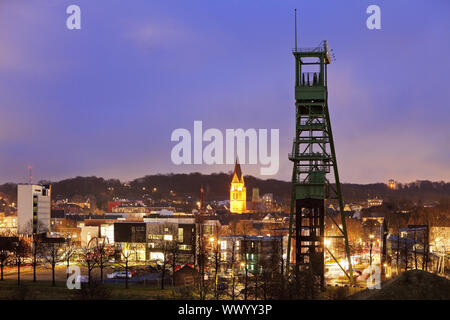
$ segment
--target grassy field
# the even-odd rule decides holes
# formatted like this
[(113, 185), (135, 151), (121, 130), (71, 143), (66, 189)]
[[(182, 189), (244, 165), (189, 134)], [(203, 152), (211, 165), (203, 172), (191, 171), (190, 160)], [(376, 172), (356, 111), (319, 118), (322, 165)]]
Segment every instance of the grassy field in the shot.
[[(174, 294), (170, 285), (167, 285), (165, 290), (161, 290), (159, 287), (149, 286), (134, 283), (130, 281), (128, 289), (125, 289), (125, 283), (105, 283), (101, 285), (94, 284), (89, 290), (86, 284), (82, 290), (69, 290), (66, 286), (66, 270), (65, 266), (58, 266), (55, 273), (56, 279), (56, 286), (53, 287), (51, 281), (51, 269), (40, 267), (37, 270), (37, 282), (33, 282), (33, 273), (31, 267), (21, 268), (21, 287), (17, 286), (17, 272), (16, 268), (8, 268), (5, 272), (5, 280), (0, 282), (0, 300), (6, 300), (10, 299), (15, 300), (57, 300), (100, 299), (129, 300), (155, 300), (178, 299), (195, 299), (195, 293), (186, 288), (176, 288)], [(360, 288), (327, 286), (325, 292), (317, 293), (316, 299), (322, 299), (326, 300), (333, 299), (343, 299), (361, 290)], [(98, 268), (93, 271), (92, 275), (94, 280), (100, 278)], [(82, 274), (87, 274), (87, 270), (83, 267), (81, 267)], [(106, 268), (105, 274), (113, 271), (111, 268)], [(206, 299), (214, 299), (211, 292)], [(221, 299), (229, 299), (229, 296), (222, 296)], [(237, 299), (243, 299), (242, 295)]]
[[(28, 280), (22, 282), (20, 287), (17, 286), (17, 281), (11, 280), (0, 281), (0, 300), (68, 300), (91, 299), (136, 300), (156, 300), (179, 299), (185, 299), (189, 297), (179, 295), (174, 296), (171, 288), (162, 290), (158, 288), (151, 288), (130, 283), (127, 290), (124, 284), (113, 284), (109, 283), (96, 286), (92, 289), (72, 290), (67, 289), (65, 282), (58, 281), (54, 288), (50, 281), (41, 281), (33, 282)], [(322, 300), (337, 300), (346, 299), (349, 295), (353, 295), (362, 289), (347, 287), (327, 287), (325, 292), (319, 293), (316, 298)], [(212, 296), (207, 299), (213, 299)]]
[(26, 299), (49, 300), (61, 300), (84, 299), (88, 299), (92, 296), (98, 299), (112, 299), (125, 300), (132, 299), (137, 300), (160, 299), (172, 299), (172, 290), (168, 289), (162, 290), (158, 288), (150, 288), (142, 286), (130, 284), (127, 290), (124, 284), (104, 284), (100, 286), (96, 286), (92, 289), (70, 290), (66, 287), (66, 283), (61, 281), (56, 282), (55, 288), (50, 281), (39, 281), (35, 282), (29, 281), (22, 281), (21, 286), (17, 286), (17, 281), (11, 280), (0, 281), (0, 300), (21, 300)]

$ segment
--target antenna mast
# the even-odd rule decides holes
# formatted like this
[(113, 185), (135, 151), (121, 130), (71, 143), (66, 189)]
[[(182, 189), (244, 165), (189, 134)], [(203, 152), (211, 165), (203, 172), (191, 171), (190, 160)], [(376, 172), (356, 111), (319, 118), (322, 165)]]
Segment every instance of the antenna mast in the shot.
[(295, 21), (295, 51), (297, 51), (297, 10), (295, 7), (294, 11)]

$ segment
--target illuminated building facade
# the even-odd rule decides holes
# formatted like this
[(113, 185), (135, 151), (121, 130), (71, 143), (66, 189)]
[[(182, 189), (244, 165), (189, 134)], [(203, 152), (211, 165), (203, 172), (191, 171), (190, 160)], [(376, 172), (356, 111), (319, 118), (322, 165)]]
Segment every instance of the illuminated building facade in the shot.
[(5, 216), (4, 212), (0, 212), (0, 233), (15, 234), (17, 233), (17, 216), (15, 215), (9, 216)]
[(388, 188), (392, 190), (396, 189), (396, 184), (394, 180), (392, 179), (391, 178), (388, 182)]
[(50, 205), (51, 201), (50, 199), (51, 189), (49, 185), (18, 184), (18, 216), (17, 214), (18, 229), (19, 234), (25, 234), (29, 235), (37, 233), (43, 233), (49, 231), (50, 225)]
[(240, 165), (238, 161), (236, 160), (234, 171), (232, 178), (230, 192), (230, 212), (237, 213), (241, 214), (246, 212), (246, 189), (244, 180)]
[(383, 200), (382, 199), (374, 198), (375, 199), (370, 199), (366, 200), (368, 201), (368, 207), (370, 207), (381, 206), (383, 202)]

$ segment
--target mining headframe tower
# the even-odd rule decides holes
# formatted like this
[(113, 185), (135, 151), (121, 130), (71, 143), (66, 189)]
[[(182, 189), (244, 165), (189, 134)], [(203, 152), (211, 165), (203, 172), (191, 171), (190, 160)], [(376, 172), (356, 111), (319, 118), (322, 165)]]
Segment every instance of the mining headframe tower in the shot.
[[(293, 275), (297, 278), (301, 271), (309, 270), (322, 289), (325, 285), (325, 250), (335, 260), (349, 280), (353, 284), (353, 274), (344, 212), (344, 208), (328, 105), (327, 74), (327, 66), (335, 59), (326, 39), (318, 47), (310, 48), (297, 48), (297, 22), (295, 16), (295, 46), (293, 53), (295, 60), (295, 94), (296, 126), (292, 150), (288, 157), (293, 163), (292, 186), (287, 263), (286, 272)], [(340, 224), (330, 215), (330, 220), (334, 223), (339, 231), (339, 235), (334, 237), (343, 238), (347, 263), (345, 268), (325, 245), (325, 228), (326, 202), (329, 198), (339, 202)], [(294, 271), (289, 267), (292, 237), (295, 237), (295, 260)], [(334, 186), (328, 178), (332, 169), (334, 176)]]

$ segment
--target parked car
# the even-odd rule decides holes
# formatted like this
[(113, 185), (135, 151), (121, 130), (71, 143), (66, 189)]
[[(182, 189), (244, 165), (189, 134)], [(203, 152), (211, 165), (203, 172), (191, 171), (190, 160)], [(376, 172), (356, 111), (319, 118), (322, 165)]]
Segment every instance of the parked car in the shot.
[(156, 270), (158, 269), (150, 265), (147, 265), (145, 268), (147, 272), (153, 273), (157, 273), (160, 271)]
[[(127, 272), (123, 271), (119, 272), (117, 272), (115, 276), (115, 278), (121, 278), (125, 279), (127, 276)], [(128, 277), (129, 279), (132, 278), (132, 273), (130, 272), (128, 272)]]

